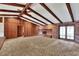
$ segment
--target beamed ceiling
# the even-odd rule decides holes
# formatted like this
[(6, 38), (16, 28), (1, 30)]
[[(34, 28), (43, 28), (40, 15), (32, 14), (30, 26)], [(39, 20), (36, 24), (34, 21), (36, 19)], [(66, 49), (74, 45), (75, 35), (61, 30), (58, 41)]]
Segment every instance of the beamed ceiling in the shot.
[(34, 24), (41, 25), (54, 24), (58, 23), (73, 22), (79, 21), (79, 4), (77, 3), (0, 3), (0, 16), (16, 16), (20, 18), (22, 20), (23, 20), (34, 23)]

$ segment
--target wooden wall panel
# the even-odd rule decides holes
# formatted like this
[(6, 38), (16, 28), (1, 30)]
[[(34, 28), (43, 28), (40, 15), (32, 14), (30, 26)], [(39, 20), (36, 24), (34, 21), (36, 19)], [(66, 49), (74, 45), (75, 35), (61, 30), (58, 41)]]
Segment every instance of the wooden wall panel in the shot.
[(28, 22), (24, 22), (24, 36), (32, 36), (36, 35), (36, 25), (33, 24)]
[[(42, 29), (37, 30), (41, 32), (43, 33), (40, 35), (50, 37), (52, 36), (54, 38), (58, 38), (58, 25), (54, 25), (50, 24), (51, 25), (47, 25), (43, 27), (42, 25), (42, 27), (40, 26)], [(43, 34), (44, 30), (46, 33), (47, 34)]]
[(28, 26), (28, 22), (24, 22), (24, 36), (28, 36), (28, 28), (27, 30)]
[(23, 36), (27, 37), (28, 36), (34, 36), (36, 33), (36, 25), (29, 22), (24, 21), (16, 18), (5, 18), (5, 34), (6, 38), (13, 38)]
[(16, 19), (12, 18), (5, 18), (6, 22), (5, 20), (5, 34), (6, 38), (13, 38), (17, 37), (17, 28), (18, 24)]

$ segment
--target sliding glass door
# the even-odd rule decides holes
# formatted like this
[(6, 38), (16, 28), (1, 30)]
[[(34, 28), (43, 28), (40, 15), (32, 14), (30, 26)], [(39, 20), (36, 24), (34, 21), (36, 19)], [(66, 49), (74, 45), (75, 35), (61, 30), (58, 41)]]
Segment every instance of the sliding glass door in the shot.
[(65, 26), (61, 26), (60, 29), (60, 38), (65, 38), (66, 34), (65, 36), (66, 32), (66, 27)]
[(60, 33), (59, 34), (61, 39), (62, 39), (74, 40), (74, 26), (60, 26), (60, 32), (59, 30)]
[(67, 39), (75, 40), (74, 39), (74, 26), (67, 26)]

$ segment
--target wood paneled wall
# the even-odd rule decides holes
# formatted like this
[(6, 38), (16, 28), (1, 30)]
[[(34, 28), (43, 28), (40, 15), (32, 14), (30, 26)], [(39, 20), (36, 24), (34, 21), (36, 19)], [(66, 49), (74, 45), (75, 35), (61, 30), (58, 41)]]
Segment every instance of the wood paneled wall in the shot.
[(5, 18), (5, 37), (8, 38), (13, 38), (17, 37), (17, 26), (18, 24), (16, 19), (12, 18)]
[(29, 36), (33, 36), (36, 35), (36, 30), (35, 32), (36, 28), (36, 25), (25, 21), (21, 20), (17, 18), (5, 18), (5, 37), (8, 38), (14, 38), (22, 36), (27, 36), (25, 37)]
[(36, 32), (37, 32), (36, 29), (36, 25), (28, 22), (24, 22), (24, 34), (25, 38), (27, 36), (32, 36), (37, 35)]
[[(58, 38), (58, 25), (54, 25), (50, 24), (51, 25), (41, 26), (40, 25), (41, 29), (40, 30), (38, 26), (38, 32), (39, 30), (38, 34), (42, 36), (44, 36), (43, 31), (47, 32), (46, 33), (46, 37), (48, 34), (48, 36), (52, 36), (54, 38)], [(42, 32), (42, 34), (39, 34), (39, 32)]]

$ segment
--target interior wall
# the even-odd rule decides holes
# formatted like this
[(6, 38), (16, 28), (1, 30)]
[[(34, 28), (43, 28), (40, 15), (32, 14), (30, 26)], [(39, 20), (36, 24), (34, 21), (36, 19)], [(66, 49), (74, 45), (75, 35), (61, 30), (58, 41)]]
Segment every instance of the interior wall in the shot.
[[(24, 35), (25, 37), (30, 36), (38, 35), (38, 33), (36, 33), (40, 30), (38, 29), (36, 28), (40, 28), (34, 24), (30, 23), (31, 22), (22, 21), (16, 18), (8, 18), (6, 17), (4, 18), (5, 22), (5, 26), (4, 24), (5, 31), (4, 29), (6, 38), (13, 38), (17, 37), (22, 36)], [(75, 41), (78, 42), (79, 42), (79, 23), (75, 22), (74, 23), (70, 22), (69, 23), (65, 23), (61, 24), (50, 25), (44, 26), (41, 30), (42, 32), (44, 28), (45, 29), (50, 29), (48, 30), (52, 29), (53, 30), (49, 32), (52, 33), (52, 37), (54, 38), (58, 38), (59, 33), (59, 29), (58, 29), (60, 25), (74, 25), (75, 27)], [(18, 28), (19, 26), (19, 30)]]
[(6, 38), (13, 38), (17, 37), (17, 27), (19, 23), (18, 24), (19, 21), (15, 18), (13, 18), (5, 17), (5, 34)]
[(16, 18), (5, 17), (5, 34), (6, 38), (14, 38), (22, 36), (28, 37), (26, 36), (32, 36), (36, 35), (36, 25), (29, 22), (24, 21), (20, 19)]
[(75, 41), (78, 42), (79, 42), (79, 23), (75, 23)]
[(49, 33), (52, 33), (52, 37), (54, 38), (58, 38), (59, 36), (59, 26), (64, 25), (74, 25), (75, 27), (75, 41), (78, 42), (79, 42), (79, 22), (68, 22), (66, 23), (53, 25), (50, 25), (44, 26), (42, 30), (40, 31), (43, 31), (43, 29), (51, 29), (53, 30)]
[(36, 25), (25, 21), (24, 24), (24, 35), (25, 37), (30, 36), (32, 36), (37, 35), (36, 31), (37, 33), (36, 28), (37, 26)]
[[(51, 37), (52, 35), (52, 38), (58, 38), (58, 25), (54, 25), (50, 24), (49, 25), (43, 26), (39, 29), (40, 33), (43, 33), (41, 32), (46, 31), (46, 36), (49, 37), (47, 36)], [(43, 34), (40, 35), (44, 36), (43, 35)]]
[(23, 36), (23, 28), (24, 24), (23, 26), (23, 20), (20, 19), (16, 20), (18, 21), (17, 30), (17, 37)]
[(58, 38), (58, 33), (59, 29), (58, 31), (58, 25), (53, 25), (52, 30), (52, 37), (54, 38)]

